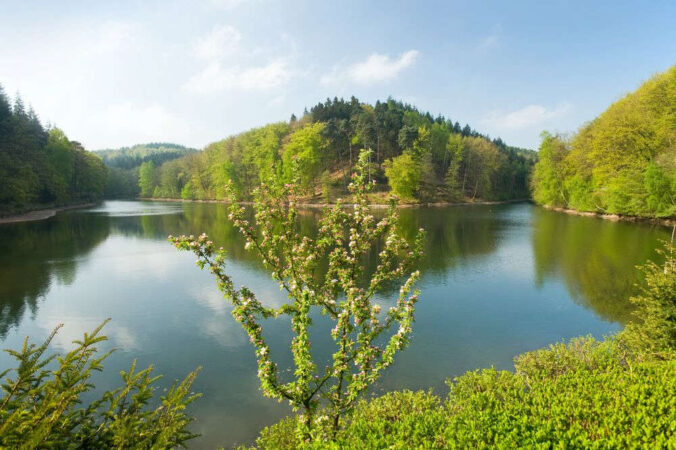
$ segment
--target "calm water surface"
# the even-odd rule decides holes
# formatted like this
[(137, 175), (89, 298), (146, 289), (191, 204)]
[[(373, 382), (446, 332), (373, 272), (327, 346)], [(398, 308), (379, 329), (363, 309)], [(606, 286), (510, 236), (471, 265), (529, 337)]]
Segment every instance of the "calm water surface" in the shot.
[[(251, 286), (260, 298), (274, 304), (284, 301), (276, 283), (271, 282), (257, 260), (243, 249), (243, 242), (228, 222), (225, 205), (110, 201), (96, 208), (65, 213), (43, 222), (0, 225), (0, 340), (3, 348), (18, 348), (26, 335), (41, 341), (60, 323), (65, 324), (53, 342), (54, 351), (70, 349), (73, 341), (108, 317), (113, 318), (105, 330), (110, 339), (103, 348), (118, 348), (94, 380), (99, 388), (113, 388), (119, 384), (119, 370), (127, 369), (135, 357), (143, 367), (151, 363), (164, 376), (163, 387), (200, 365), (204, 367), (193, 387), (205, 395), (191, 407), (197, 418), (194, 430), (204, 435), (191, 445), (206, 448), (250, 442), (260, 429), (290, 412), (285, 406), (263, 397), (259, 390), (253, 350), (208, 273), (199, 271), (191, 254), (179, 253), (165, 241), (168, 234), (207, 232), (229, 251), (228, 269), (236, 284)], [(668, 239), (668, 230), (642, 225), (610, 222), (555, 213), (526, 204), (401, 210), (402, 224), (411, 232), (422, 226), (428, 231), (427, 253), (422, 264), (421, 294), (411, 344), (385, 374), (375, 391), (430, 388), (445, 394), (445, 380), (471, 369), (490, 366), (511, 370), (514, 355), (586, 333), (599, 337), (619, 330), (630, 317), (631, 308), (626, 299), (635, 290), (635, 265), (657, 258), (654, 251), (660, 239)], [(265, 334), (277, 344), (271, 349), (283, 367), (290, 362), (288, 323), (270, 322)], [(319, 319), (313, 347), (317, 358), (327, 357), (332, 350), (323, 332), (328, 325)], [(314, 232), (318, 213), (311, 210), (300, 217), (303, 233)], [(4, 352), (0, 357), (0, 372), (11, 363)], [(385, 304), (394, 293), (386, 293), (381, 300)]]

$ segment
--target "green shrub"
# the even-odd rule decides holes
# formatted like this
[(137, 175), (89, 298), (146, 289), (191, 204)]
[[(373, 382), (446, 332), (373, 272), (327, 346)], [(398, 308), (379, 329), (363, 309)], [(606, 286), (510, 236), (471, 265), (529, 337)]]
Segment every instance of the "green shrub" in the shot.
[(665, 264), (661, 266), (653, 262), (649, 262), (641, 268), (645, 275), (645, 282), (639, 294), (630, 299), (637, 307), (635, 314), (638, 320), (629, 324), (623, 332), (623, 338), (631, 345), (663, 359), (673, 359), (676, 351), (676, 260), (674, 256), (674, 248), (672, 244), (668, 244), (662, 252), (665, 257)]
[(591, 448), (676, 448), (676, 316), (676, 273), (671, 245), (666, 247), (666, 263), (662, 266), (650, 263), (643, 267), (646, 282), (640, 294), (631, 300), (637, 305), (638, 322), (631, 324), (621, 334), (598, 341), (590, 336), (575, 338), (569, 342), (555, 344), (546, 349), (526, 353), (515, 357), (515, 372), (488, 369), (469, 372), (447, 383), (450, 391), (445, 402), (430, 392), (392, 392), (373, 400), (360, 402), (334, 439), (326, 433), (309, 447), (294, 440), (294, 419), (287, 419), (264, 430), (255, 445), (262, 448)]
[(92, 372), (102, 370), (102, 363), (110, 352), (97, 357), (97, 344), (107, 339), (100, 332), (106, 321), (90, 334), (85, 334), (81, 341), (74, 341), (76, 348), (65, 355), (45, 356), (46, 351), (58, 328), (48, 338), (42, 345), (29, 344), (27, 338), (20, 351), (6, 350), (17, 360), (17, 366), (0, 373), (2, 396), (0, 400), (0, 448), (47, 448), (165, 448), (183, 446), (189, 440), (197, 436), (188, 430), (188, 425), (194, 420), (184, 412), (187, 405), (200, 396), (189, 392), (199, 369), (189, 374), (182, 382), (174, 384), (160, 400), (160, 405), (153, 409), (148, 408), (155, 389), (153, 385), (160, 377), (151, 375), (152, 367), (137, 371), (135, 361), (128, 372), (121, 371), (123, 387), (105, 393), (86, 407), (81, 406), (81, 396), (93, 388), (90, 379)]
[(650, 362), (639, 363), (630, 370), (619, 366), (601, 370), (575, 369), (551, 378), (544, 378), (528, 383), (525, 378), (511, 372), (499, 372), (492, 369), (469, 373), (457, 379), (453, 385), (447, 402), (448, 420), (443, 431), (447, 447), (481, 448), (493, 447), (508, 448), (522, 447), (601, 448), (622, 448), (646, 445), (665, 447), (668, 442), (673, 443), (676, 419), (676, 380), (673, 376), (676, 361), (658, 363)]

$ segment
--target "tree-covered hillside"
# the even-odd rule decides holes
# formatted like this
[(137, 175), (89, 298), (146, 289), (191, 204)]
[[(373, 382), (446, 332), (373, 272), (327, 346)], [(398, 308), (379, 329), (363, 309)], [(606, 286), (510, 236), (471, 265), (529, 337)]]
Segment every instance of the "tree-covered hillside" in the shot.
[(80, 143), (69, 140), (63, 132), (57, 128), (44, 128), (32, 108), (27, 109), (18, 96), (12, 106), (0, 85), (0, 216), (43, 207), (59, 206), (98, 200), (102, 197), (106, 180), (106, 169), (101, 159), (94, 154), (85, 150)]
[(299, 118), (292, 116), (289, 122), (274, 123), (210, 144), (203, 152), (188, 155), (161, 165), (146, 163), (140, 169), (141, 196), (193, 199), (224, 199), (226, 186), (229, 182), (241, 197), (246, 198), (261, 181), (273, 180), (282, 184), (296, 181), (301, 184), (309, 201), (332, 201), (338, 196), (345, 196), (351, 170), (361, 148), (373, 149), (370, 177), (378, 184), (380, 192), (391, 190), (408, 201), (426, 201), (501, 200), (528, 197), (528, 182), (530, 170), (535, 159), (534, 152), (507, 146), (500, 139), (492, 140), (470, 128), (440, 116), (436, 118), (409, 105), (392, 100), (371, 105), (362, 103), (353, 97), (349, 100), (335, 98), (316, 105)]
[(539, 161), (535, 167), (533, 178), (533, 197), (538, 203), (587, 211), (649, 217), (676, 217), (676, 65), (667, 71), (650, 79), (634, 92), (614, 103), (596, 119), (582, 127), (577, 134), (569, 139), (544, 133), (539, 153)]
[(198, 150), (180, 145), (171, 143), (149, 143), (147, 144), (141, 144), (130, 147), (122, 147), (118, 149), (111, 149), (95, 150), (96, 154), (100, 156), (106, 165), (105, 166), (123, 169), (129, 169), (136, 168), (145, 162), (152, 161), (155, 165), (160, 165), (165, 162), (197, 151)]
[(95, 153), (100, 156), (109, 170), (108, 180), (105, 192), (106, 198), (133, 198), (138, 196), (140, 192), (139, 185), (139, 167), (144, 163), (151, 163), (155, 167), (167, 162), (198, 151), (196, 149), (185, 147), (181, 145), (169, 143), (149, 143), (115, 149), (109, 149), (99, 150)]

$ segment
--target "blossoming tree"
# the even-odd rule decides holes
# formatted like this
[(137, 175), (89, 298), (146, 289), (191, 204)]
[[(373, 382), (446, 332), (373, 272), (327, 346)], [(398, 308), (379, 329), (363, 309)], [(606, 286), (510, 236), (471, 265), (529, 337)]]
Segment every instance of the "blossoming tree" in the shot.
[[(207, 235), (168, 237), (177, 249), (195, 252), (198, 266), (209, 269), (217, 278), (219, 288), (233, 305), (232, 315), (245, 329), (255, 347), (258, 364), (258, 374), (264, 394), (280, 401), (286, 399), (294, 410), (303, 409), (298, 425), (298, 433), (305, 439), (311, 439), (315, 425), (322, 423), (336, 432), (343, 415), (351, 410), (357, 400), (394, 360), (394, 355), (408, 343), (418, 294), (413, 287), (420, 273), (411, 269), (420, 254), (424, 235), (422, 228), (412, 242), (405, 239), (398, 228), (396, 200), (392, 199), (384, 218), (377, 220), (369, 211), (366, 194), (373, 186), (367, 182), (368, 151), (362, 151), (350, 188), (354, 198), (354, 205), (345, 205), (340, 201), (332, 208), (324, 211), (316, 238), (298, 234), (297, 208), (294, 202), (298, 191), (295, 185), (276, 186), (262, 185), (255, 193), (255, 227), (246, 219), (245, 209), (233, 201), (230, 218), (246, 239), (246, 248), (257, 253), (266, 267), (288, 297), (288, 301), (279, 308), (266, 307), (248, 287), (237, 288), (226, 272), (225, 250), (216, 247)], [(295, 369), (293, 380), (283, 382), (277, 365), (271, 359), (270, 349), (263, 335), (264, 320), (282, 316), (289, 316), (294, 336), (291, 347)], [(330, 363), (321, 370), (311, 355), (309, 333), (313, 310), (319, 310), (335, 323), (331, 334), (336, 346)], [(395, 305), (384, 312), (373, 298), (389, 283), (403, 282)], [(364, 259), (379, 248), (375, 270), (371, 273), (365, 272)], [(327, 414), (317, 415), (319, 406), (326, 408)]]

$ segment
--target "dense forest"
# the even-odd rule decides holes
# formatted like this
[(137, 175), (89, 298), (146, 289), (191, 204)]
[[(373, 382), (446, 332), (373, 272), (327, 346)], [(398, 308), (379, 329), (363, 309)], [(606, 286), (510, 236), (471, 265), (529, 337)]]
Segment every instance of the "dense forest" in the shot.
[(92, 153), (85, 150), (80, 143), (68, 139), (64, 132), (57, 128), (45, 128), (32, 108), (27, 109), (19, 96), (12, 105), (0, 85), (0, 215), (11, 214), (37, 208), (81, 203), (94, 201), (102, 198), (106, 177), (106, 169), (101, 159)]
[(109, 149), (99, 150), (94, 153), (101, 157), (108, 170), (108, 175), (105, 193), (105, 198), (134, 198), (140, 196), (139, 179), (139, 167), (146, 162), (153, 167), (158, 166), (168, 161), (196, 152), (198, 150), (171, 143), (149, 143), (115, 149)]
[(676, 217), (676, 65), (667, 71), (648, 80), (634, 92), (614, 103), (596, 119), (582, 127), (579, 132), (570, 138), (544, 133), (533, 177), (533, 197), (540, 204), (569, 208), (582, 211), (650, 217)]
[(247, 199), (255, 186), (271, 180), (281, 183), (298, 182), (303, 188), (308, 200), (332, 202), (337, 196), (344, 196), (352, 169), (362, 148), (373, 149), (369, 175), (378, 187), (372, 201), (390, 189), (404, 200), (415, 202), (437, 201), (502, 200), (528, 197), (529, 174), (535, 159), (535, 152), (507, 146), (501, 139), (492, 140), (471, 128), (440, 116), (436, 118), (411, 106), (391, 99), (371, 105), (362, 103), (353, 97), (349, 100), (335, 99), (317, 104), (299, 118), (292, 116), (289, 122), (274, 123), (210, 144), (204, 151), (158, 165), (153, 162), (142, 163), (139, 177), (141, 196), (192, 199), (222, 199), (225, 195), (225, 187), (229, 182), (240, 197)]

